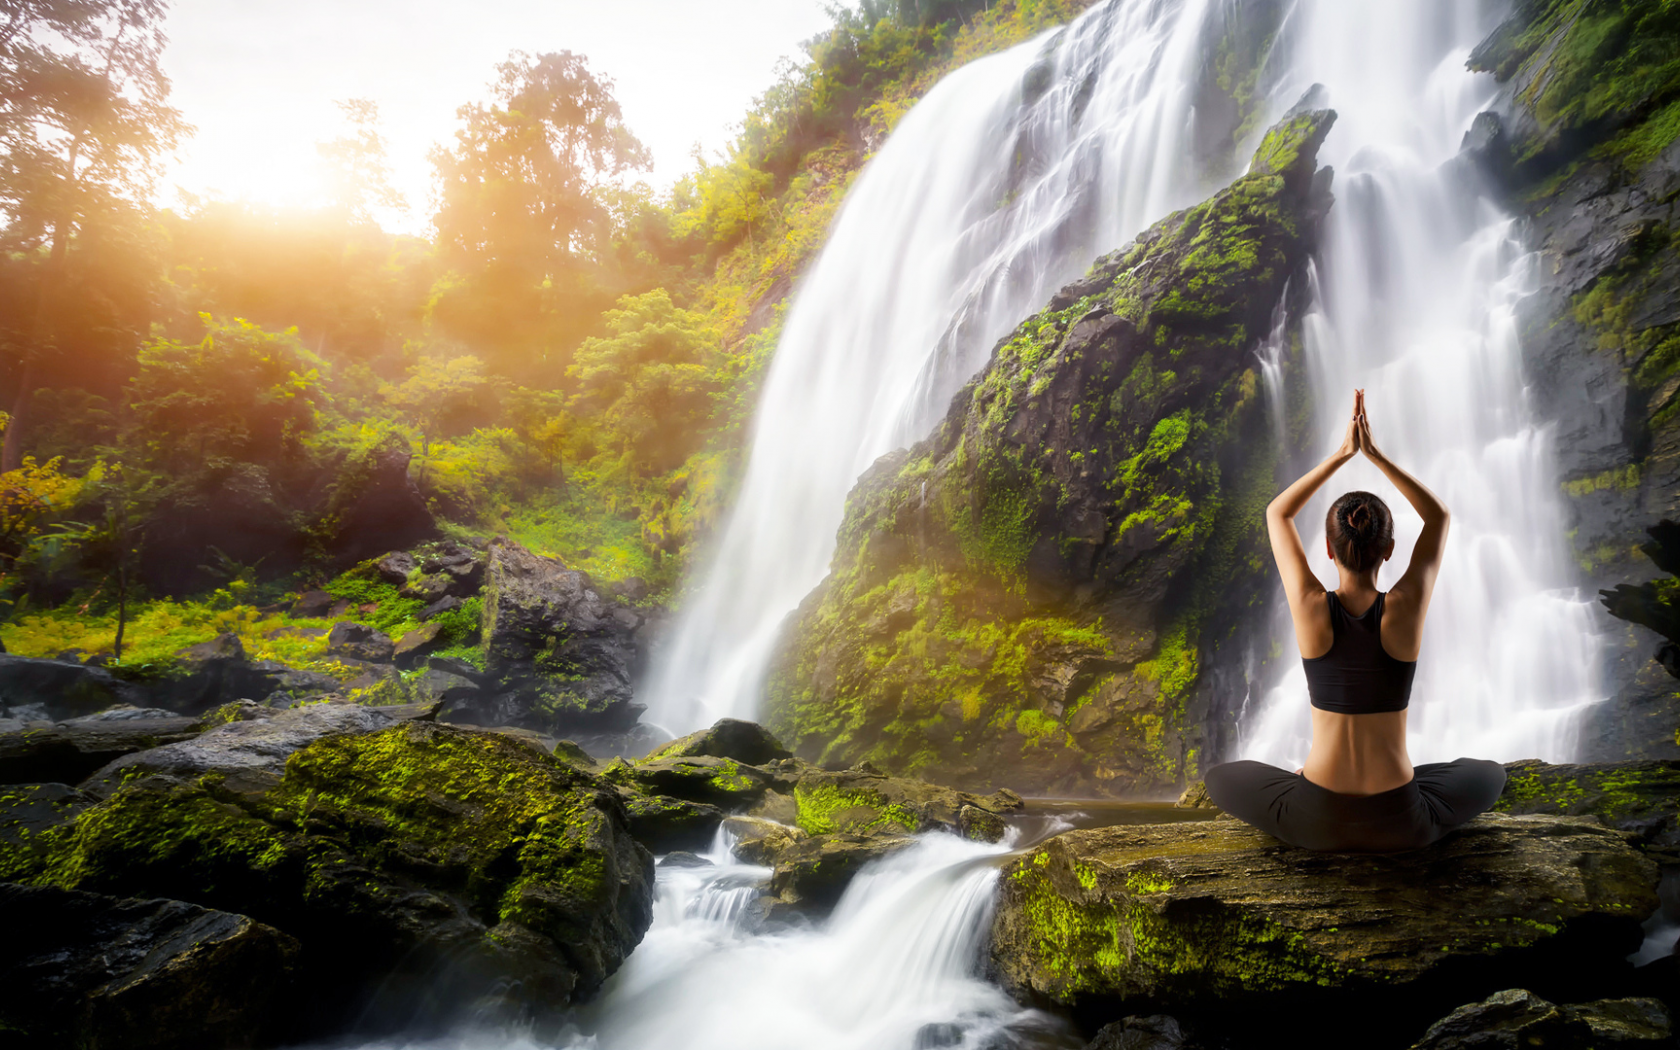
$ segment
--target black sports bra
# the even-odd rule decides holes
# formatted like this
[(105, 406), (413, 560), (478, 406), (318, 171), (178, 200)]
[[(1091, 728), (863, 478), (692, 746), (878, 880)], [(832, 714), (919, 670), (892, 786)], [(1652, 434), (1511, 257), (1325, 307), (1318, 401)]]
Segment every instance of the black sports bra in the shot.
[(1394, 658), (1381, 647), (1380, 628), (1386, 594), (1380, 591), (1370, 608), (1359, 617), (1348, 613), (1333, 590), (1326, 593), (1334, 640), (1324, 656), (1303, 659), (1311, 705), (1322, 710), (1348, 714), (1362, 714), (1406, 710), (1416, 669), (1416, 661), (1404, 661)]

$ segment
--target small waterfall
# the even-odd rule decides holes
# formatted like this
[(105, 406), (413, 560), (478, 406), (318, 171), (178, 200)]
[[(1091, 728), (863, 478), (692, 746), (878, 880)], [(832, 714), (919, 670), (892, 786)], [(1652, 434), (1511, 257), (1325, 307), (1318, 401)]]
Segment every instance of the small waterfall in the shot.
[(853, 879), (831, 917), (822, 924), (757, 934), (745, 909), (771, 871), (736, 863), (722, 841), (710, 854), (710, 867), (659, 866), (654, 924), (624, 968), (610, 980), (599, 1002), (582, 1011), (570, 1050), (639, 1050), (666, 1046), (698, 1050), (781, 1050), (793, 1044), (812, 1050), (910, 1050), (918, 1045), (973, 1049), (1017, 1044), (1007, 1036), (1035, 1033), (1046, 1047), (1059, 1045), (1060, 1027), (1048, 1016), (1021, 1007), (978, 974), (990, 922), (998, 860), (1010, 847), (975, 844), (944, 834), (930, 834), (907, 850), (868, 867)]
[(1103, 252), (1119, 246), (1156, 219), (1205, 195), (1193, 165), (1193, 86), (1204, 61), (1202, 36), (1215, 0), (1115, 0), (1095, 7), (1066, 29), (963, 67), (942, 80), (906, 117), (862, 173), (797, 294), (763, 389), (743, 486), (697, 589), (686, 598), (671, 640), (649, 677), (647, 720), (679, 733), (727, 716), (755, 718), (763, 675), (782, 620), (826, 574), (847, 495), (858, 476), (880, 455), (922, 438), (943, 415), (954, 392), (986, 362), (994, 342)]

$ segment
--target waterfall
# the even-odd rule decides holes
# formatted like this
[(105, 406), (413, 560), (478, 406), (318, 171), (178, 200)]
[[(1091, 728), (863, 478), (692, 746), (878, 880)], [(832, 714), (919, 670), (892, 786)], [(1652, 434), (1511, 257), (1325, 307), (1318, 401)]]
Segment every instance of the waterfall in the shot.
[[(1590, 605), (1567, 586), (1570, 570), (1550, 436), (1527, 408), (1513, 313), (1534, 265), (1515, 237), (1512, 221), (1477, 193), (1477, 173), (1457, 155), (1464, 131), (1495, 96), (1491, 79), (1464, 70), (1469, 50), (1498, 23), (1469, 3), (1382, 4), (1326, 0), (1301, 6), (1282, 94), (1325, 83), (1340, 118), (1319, 159), (1336, 168), (1337, 199), (1324, 232), (1314, 316), (1301, 330), (1317, 413), (1318, 442), (1302, 453), (1315, 461), (1340, 441), (1355, 387), (1365, 387), (1374, 437), (1384, 452), (1432, 487), (1454, 513), (1446, 555), (1426, 626), (1409, 719), (1409, 751), (1416, 762), (1460, 757), (1571, 759), (1573, 714), (1600, 697), (1599, 650)], [(1311, 735), (1305, 683), (1287, 616), (1280, 616), (1272, 633), (1286, 671), (1243, 732), (1242, 755), (1294, 768), (1304, 760)], [(1327, 587), (1337, 585), (1335, 569), (1325, 552), (1324, 517), (1332, 498), (1352, 488), (1378, 492), (1396, 512), (1396, 554), (1379, 575), (1379, 587), (1391, 586), (1401, 572), (1422, 522), (1374, 466), (1361, 458), (1340, 471), (1297, 519), (1308, 554)]]
[(1157, 219), (1206, 195), (1192, 162), (1192, 88), (1204, 58), (1201, 38), (1213, 0), (1115, 0), (1095, 7), (1067, 28), (963, 67), (943, 79), (903, 120), (859, 177), (795, 298), (763, 388), (742, 489), (697, 589), (687, 597), (671, 637), (649, 677), (647, 720), (677, 733), (725, 716), (755, 718), (762, 679), (782, 620), (826, 574), (849, 489), (875, 458), (924, 437), (945, 412), (952, 395), (984, 364), (995, 342), (1100, 254), (1119, 246)]
[(636, 1050), (664, 1046), (701, 1050), (780, 1050), (793, 1041), (812, 1050), (871, 1050), (917, 1046), (982, 1047), (1014, 1044), (998, 1035), (1029, 1030), (1052, 1034), (1060, 1029), (1049, 1017), (1019, 1006), (979, 975), (983, 943), (990, 926), (998, 861), (1010, 848), (968, 842), (947, 834), (929, 834), (905, 851), (868, 866), (853, 879), (830, 918), (820, 924), (756, 933), (747, 902), (771, 871), (734, 862), (722, 833), (706, 867), (659, 866), (653, 927), (623, 969), (608, 982), (599, 1002), (579, 1013), (579, 1032), (567, 1050)]

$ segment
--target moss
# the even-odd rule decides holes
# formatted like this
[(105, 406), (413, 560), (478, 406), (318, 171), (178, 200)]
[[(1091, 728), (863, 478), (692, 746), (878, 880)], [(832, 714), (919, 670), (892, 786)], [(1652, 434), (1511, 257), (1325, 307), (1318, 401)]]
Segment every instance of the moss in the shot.
[(860, 834), (896, 828), (908, 832), (915, 832), (920, 826), (920, 820), (914, 811), (901, 804), (892, 802), (875, 792), (843, 789), (830, 785), (820, 785), (812, 787), (797, 786), (794, 795), (798, 810), (797, 825), (806, 832), (814, 835), (847, 832)]
[(1235, 993), (1277, 991), (1306, 985), (1334, 986), (1344, 973), (1333, 961), (1315, 952), (1304, 936), (1273, 921), (1202, 899), (1158, 899), (1173, 889), (1173, 880), (1157, 872), (1133, 869), (1123, 876), (1124, 888), (1058, 853), (1043, 850), (1010, 873), (1027, 926), (1028, 943), (1021, 947), (1035, 966), (1054, 978), (1054, 996), (1066, 1002), (1080, 996), (1161, 997), (1174, 994), (1227, 996)]

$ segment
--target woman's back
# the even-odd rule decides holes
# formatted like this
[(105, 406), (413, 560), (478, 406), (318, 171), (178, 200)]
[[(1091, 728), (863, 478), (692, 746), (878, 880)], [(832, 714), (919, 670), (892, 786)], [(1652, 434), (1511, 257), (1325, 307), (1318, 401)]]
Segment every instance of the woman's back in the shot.
[[(1400, 659), (1390, 651), (1383, 634), (1398, 633), (1389, 620), (1387, 596), (1380, 592), (1343, 598), (1337, 591), (1324, 592), (1324, 617), (1333, 639), (1317, 657), (1304, 657), (1312, 706), (1312, 746), (1301, 773), (1314, 784), (1342, 794), (1371, 795), (1396, 788), (1410, 781), (1413, 773), (1406, 746), (1406, 710), (1417, 661)], [(1363, 602), (1365, 609), (1356, 615), (1349, 607)], [(1402, 608), (1396, 621), (1406, 614)]]

